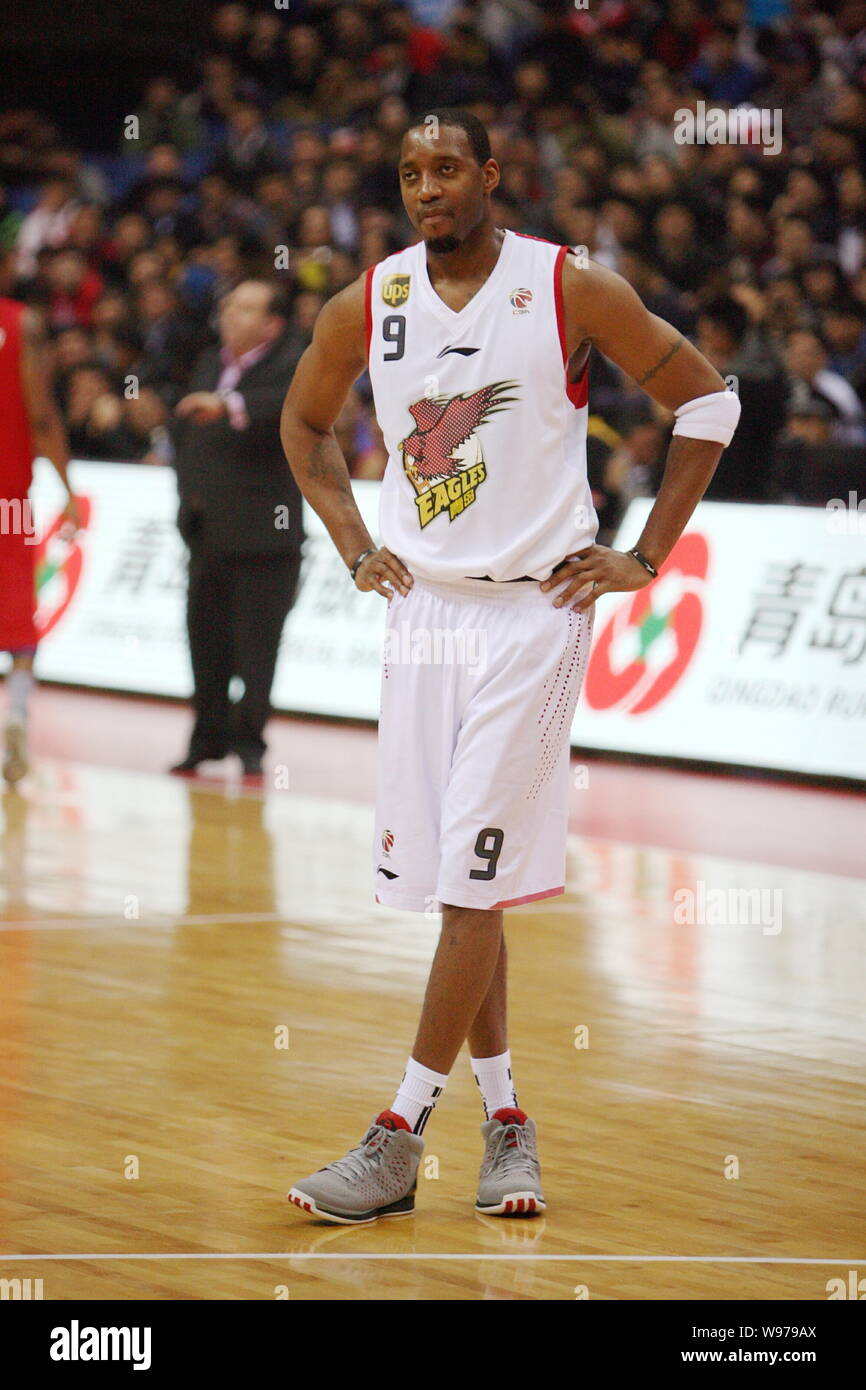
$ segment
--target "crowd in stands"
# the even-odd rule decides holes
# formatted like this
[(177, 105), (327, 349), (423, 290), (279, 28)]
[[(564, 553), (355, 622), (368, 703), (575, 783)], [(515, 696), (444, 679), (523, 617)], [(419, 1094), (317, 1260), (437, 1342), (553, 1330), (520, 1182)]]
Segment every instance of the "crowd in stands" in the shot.
[[(437, 105), (467, 106), (487, 125), (502, 177), (492, 200), (496, 224), (578, 247), (625, 276), (650, 308), (688, 335), (741, 394), (743, 422), (708, 495), (741, 500), (813, 500), (809, 460), (827, 449), (866, 475), (866, 0), (706, 0), (595, 0), (590, 4), (496, 0), (430, 5), (369, 0), (294, 0), (285, 8), (226, 3), (214, 12), (195, 78), (166, 66), (131, 89), (129, 113), (101, 151), (71, 149), (60, 124), (32, 110), (0, 111), (0, 241), (15, 252), (16, 295), (42, 310), (49, 335), (54, 386), (76, 458), (168, 462), (173, 415), (198, 352), (213, 338), (216, 306), (222, 293), (252, 273), (277, 279), (291, 294), (290, 334), (305, 345), (322, 304), (370, 265), (417, 238), (402, 207), (395, 162), (409, 117)], [(592, 479), (606, 535), (630, 496), (652, 490), (660, 475), (672, 419), (596, 351), (590, 385)], [(380, 477), (387, 460), (364, 376), (352, 392), (336, 429), (354, 477)], [(781, 139), (769, 150), (757, 120), (723, 143), (680, 143), (683, 111), (696, 113), (698, 133), (709, 112), (740, 106), (778, 116)]]

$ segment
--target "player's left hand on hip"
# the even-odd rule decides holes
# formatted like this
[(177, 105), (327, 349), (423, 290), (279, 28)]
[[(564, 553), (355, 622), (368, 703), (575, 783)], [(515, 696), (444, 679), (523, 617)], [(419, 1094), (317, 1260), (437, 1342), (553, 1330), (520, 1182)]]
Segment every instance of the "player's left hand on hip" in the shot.
[[(539, 587), (545, 591), (565, 586), (553, 602), (554, 606), (563, 607), (571, 602), (575, 612), (587, 611), (603, 593), (639, 590), (651, 582), (651, 575), (633, 556), (604, 546), (593, 545), (565, 565)], [(579, 596), (579, 601), (572, 603)]]

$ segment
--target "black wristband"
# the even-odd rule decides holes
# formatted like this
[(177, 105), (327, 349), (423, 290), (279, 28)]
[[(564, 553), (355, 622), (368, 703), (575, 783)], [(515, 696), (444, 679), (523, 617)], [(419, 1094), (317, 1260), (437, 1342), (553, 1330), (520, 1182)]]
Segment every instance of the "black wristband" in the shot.
[(632, 548), (627, 553), (635, 558), (648, 572), (654, 578), (658, 577), (658, 571), (646, 557), (636, 548)]
[(352, 580), (355, 580), (357, 571), (364, 559), (368, 556), (376, 553), (375, 547), (364, 551), (361, 554), (356, 560), (350, 571)]

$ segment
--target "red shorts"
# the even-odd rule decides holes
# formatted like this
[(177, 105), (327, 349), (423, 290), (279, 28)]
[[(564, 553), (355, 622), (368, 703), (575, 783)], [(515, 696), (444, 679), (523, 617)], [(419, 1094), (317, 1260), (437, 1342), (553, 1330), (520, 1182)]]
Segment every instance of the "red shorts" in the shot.
[(22, 534), (0, 532), (0, 651), (12, 651), (35, 646), (38, 640), (35, 619), (36, 602), (35, 565), (37, 545), (25, 543), (28, 538)]

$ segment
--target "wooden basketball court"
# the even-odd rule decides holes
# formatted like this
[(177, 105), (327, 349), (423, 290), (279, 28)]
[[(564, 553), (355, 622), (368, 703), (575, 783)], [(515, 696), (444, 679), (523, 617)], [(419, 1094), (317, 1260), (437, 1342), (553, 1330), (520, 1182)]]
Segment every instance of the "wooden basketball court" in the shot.
[[(369, 876), (375, 734), (283, 720), (272, 725), (271, 776), (263, 792), (220, 774), (196, 786), (160, 771), (181, 749), (187, 714), (172, 706), (42, 690), (35, 708), (33, 775), (2, 800), (0, 955), (0, 1280), (29, 1280), (45, 1300), (86, 1299), (827, 1299), (827, 1281), (866, 1267), (862, 1201), (865, 927), (862, 797), (592, 762), (574, 790), (566, 896), (506, 913), (511, 975), (511, 1043), (519, 1101), (537, 1121), (549, 1213), (532, 1221), (483, 1219), (473, 1209), (483, 1115), (464, 1049), (426, 1134), (415, 1216), (352, 1230), (310, 1221), (285, 1201), (291, 1183), (345, 1152), (392, 1096), (410, 1046), (440, 919), (377, 907)], [(716, 923), (711, 903), (734, 903), (746, 888), (763, 907), (761, 921)], [(683, 900), (704, 920), (676, 920)]]

